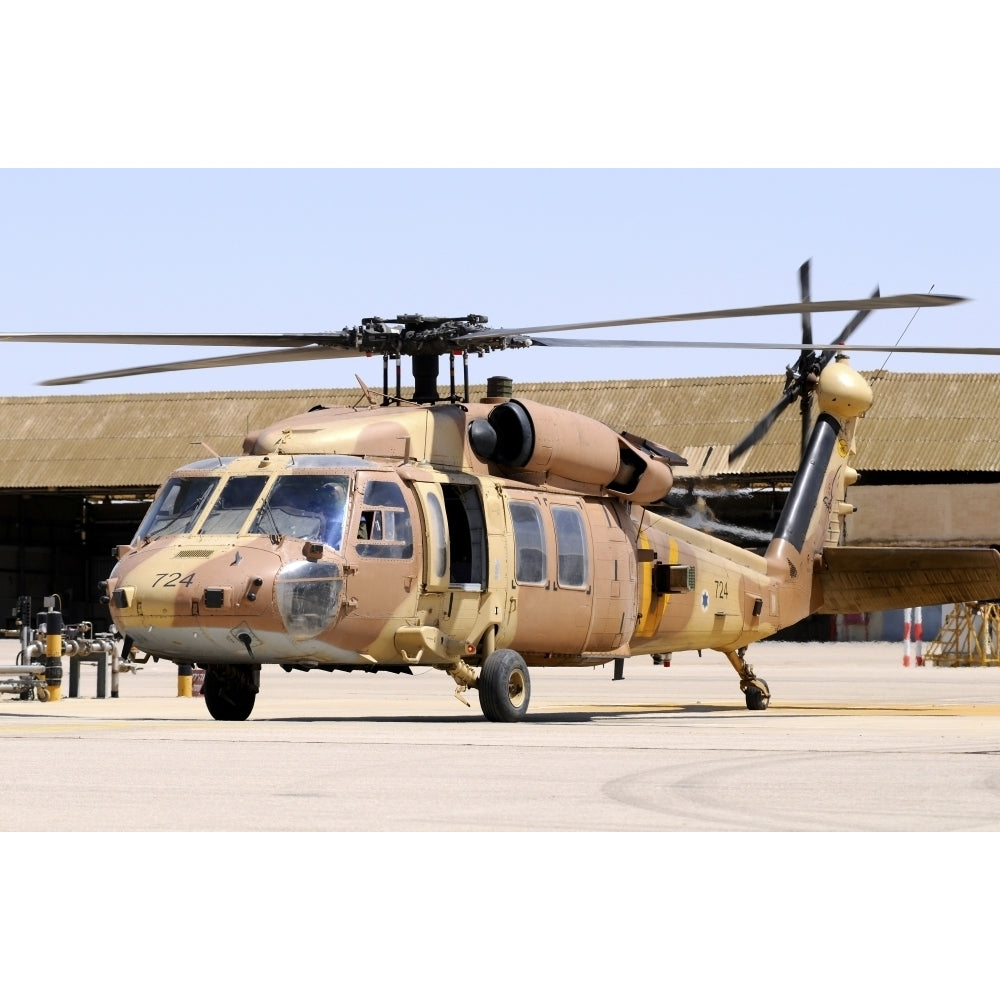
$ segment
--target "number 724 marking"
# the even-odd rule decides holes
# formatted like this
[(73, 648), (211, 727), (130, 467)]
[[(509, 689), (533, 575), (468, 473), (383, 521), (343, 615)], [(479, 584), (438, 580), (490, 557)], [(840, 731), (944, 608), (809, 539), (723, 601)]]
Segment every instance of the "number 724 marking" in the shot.
[(161, 573), (157, 575), (152, 584), (153, 587), (159, 587), (171, 588), (180, 585), (187, 587), (192, 585), (195, 574), (191, 573), (186, 576), (182, 576), (178, 571), (173, 573)]

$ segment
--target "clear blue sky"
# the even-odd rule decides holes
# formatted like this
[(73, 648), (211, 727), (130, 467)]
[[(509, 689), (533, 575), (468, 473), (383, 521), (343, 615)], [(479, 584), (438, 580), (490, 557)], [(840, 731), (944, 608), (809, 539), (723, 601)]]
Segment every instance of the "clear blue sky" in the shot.
[[(370, 315), (482, 313), (496, 326), (514, 327), (773, 303), (797, 299), (797, 267), (812, 257), (815, 299), (934, 290), (971, 297), (973, 303), (918, 314), (904, 343), (995, 344), (999, 314), (1000, 171), (951, 168), (996, 166), (994, 33), (981, 5), (954, 0), (944, 17), (900, 17), (898, 4), (848, 0), (833, 13), (780, 0), (746, 4), (658, 5), (624, 0), (612, 12), (580, 3), (511, 1), (496, 18), (447, 0), (357, 7), (290, 0), (280, 8), (216, 0), (177, 0), (170, 13), (98, 0), (83, 6), (41, 2), (4, 12), (0, 41), (0, 306), (0, 331), (311, 332), (340, 329)], [(659, 377), (781, 371), (794, 359), (800, 321), (786, 317), (633, 329), (620, 336), (789, 342), (789, 352), (514, 350), (472, 362), (474, 382), (496, 373), (523, 380)], [(267, 386), (339, 387), (381, 380), (378, 358), (147, 376), (40, 391), (38, 379), (210, 354), (184, 348), (32, 347), (0, 343), (6, 394), (180, 391)], [(868, 318), (854, 342), (894, 342), (912, 315), (885, 311)], [(980, 361), (896, 355), (891, 369), (968, 370)], [(815, 338), (835, 338), (847, 315), (815, 317)], [(856, 354), (856, 364), (877, 368), (882, 356)]]
[[(0, 312), (3, 331), (310, 332), (339, 329), (370, 315), (483, 313), (497, 326), (539, 325), (791, 301), (798, 297), (797, 268), (811, 256), (813, 298), (862, 298), (878, 283), (884, 294), (935, 291), (971, 297), (967, 304), (917, 314), (902, 343), (996, 345), (1000, 303), (1000, 172), (994, 170), (878, 169), (330, 169), (15, 169), (0, 171)], [(794, 359), (800, 321), (794, 316), (662, 326), (622, 332), (619, 336), (789, 342), (789, 352), (512, 350), (473, 361), (473, 382), (498, 373), (525, 380), (667, 377), (780, 371)], [(371, 384), (381, 382), (380, 360), (337, 360), (145, 376), (50, 390), (35, 386), (39, 379), (214, 353), (188, 348), (129, 348), (0, 344), (9, 395), (54, 392), (135, 392), (354, 385), (355, 371)], [(896, 355), (888, 364), (894, 370), (998, 370), (1000, 361)], [(896, 342), (913, 313), (889, 311), (872, 315), (853, 339), (879, 344)], [(814, 339), (834, 339), (848, 315), (814, 316)], [(877, 368), (882, 356), (858, 354), (855, 363)]]

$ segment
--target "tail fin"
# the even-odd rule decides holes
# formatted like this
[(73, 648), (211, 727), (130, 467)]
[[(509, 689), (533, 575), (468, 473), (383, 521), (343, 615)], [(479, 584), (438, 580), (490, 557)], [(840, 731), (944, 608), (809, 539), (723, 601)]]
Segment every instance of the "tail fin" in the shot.
[(871, 387), (841, 358), (823, 368), (817, 392), (820, 412), (808, 442), (805, 453), (766, 553), (769, 576), (781, 584), (780, 617), (783, 628), (805, 618), (819, 606), (820, 596), (813, 589), (813, 572), (825, 546), (837, 545), (843, 532), (844, 517), (854, 509), (845, 499), (847, 487), (858, 478), (848, 461), (855, 453), (855, 432), (857, 421), (872, 404)]

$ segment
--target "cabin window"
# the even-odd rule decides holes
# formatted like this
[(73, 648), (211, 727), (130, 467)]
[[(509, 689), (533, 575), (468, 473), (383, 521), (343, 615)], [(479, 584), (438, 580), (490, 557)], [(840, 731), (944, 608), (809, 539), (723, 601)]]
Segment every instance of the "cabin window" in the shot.
[(564, 505), (553, 505), (551, 509), (556, 537), (558, 574), (557, 579), (560, 586), (569, 587), (583, 587), (587, 585), (588, 565), (586, 538), (582, 512), (578, 508)]
[(439, 579), (443, 577), (447, 568), (447, 553), (445, 535), (444, 515), (439, 501), (436, 495), (432, 493), (427, 493), (426, 498), (428, 510), (431, 522), (430, 543), (431, 576)]
[(250, 530), (253, 534), (276, 534), (321, 543), (338, 550), (342, 541), (344, 517), (349, 480), (346, 476), (326, 475), (289, 475), (279, 477), (268, 494)]
[(219, 481), (218, 477), (173, 477), (164, 485), (141, 523), (133, 542), (166, 534), (183, 534), (188, 532), (203, 508), (207, 499), (211, 495)]
[(359, 555), (376, 558), (410, 559), (413, 553), (412, 523), (401, 489), (394, 481), (371, 480), (366, 484), (359, 522), (356, 549)]
[(523, 502), (511, 501), (509, 505), (514, 530), (515, 552), (515, 578), (518, 583), (536, 584), (546, 582), (547, 562), (544, 533), (540, 509), (534, 504)]

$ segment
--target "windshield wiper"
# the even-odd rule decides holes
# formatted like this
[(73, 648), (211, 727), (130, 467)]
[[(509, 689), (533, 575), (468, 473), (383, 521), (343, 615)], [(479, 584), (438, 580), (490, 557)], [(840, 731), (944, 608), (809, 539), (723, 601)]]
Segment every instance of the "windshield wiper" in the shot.
[(282, 541), (283, 535), (278, 526), (275, 515), (266, 494), (262, 500), (261, 509), (261, 513), (266, 512), (270, 520), (273, 531), (269, 536), (272, 544), (277, 545)]
[(212, 491), (208, 491), (193, 504), (176, 513), (163, 524), (151, 529), (141, 541), (147, 543), (161, 536), (173, 525), (183, 519), (188, 518), (193, 523)]

